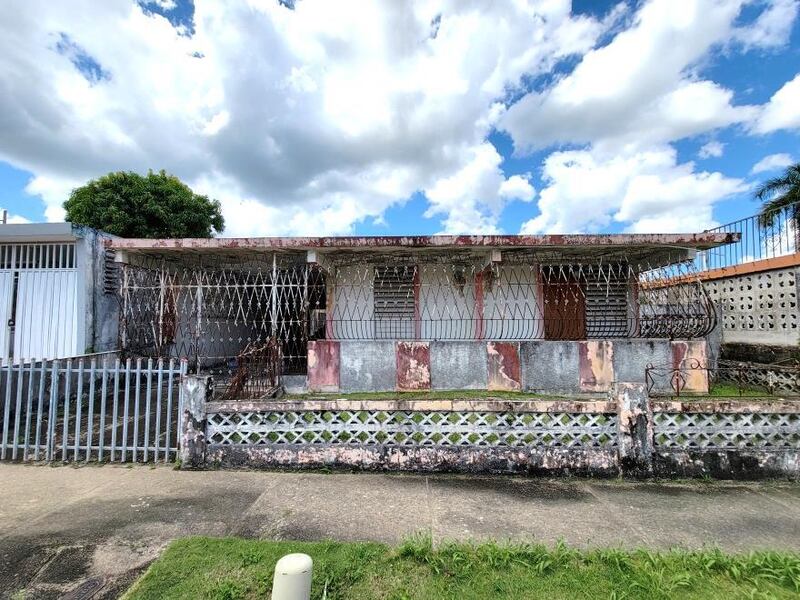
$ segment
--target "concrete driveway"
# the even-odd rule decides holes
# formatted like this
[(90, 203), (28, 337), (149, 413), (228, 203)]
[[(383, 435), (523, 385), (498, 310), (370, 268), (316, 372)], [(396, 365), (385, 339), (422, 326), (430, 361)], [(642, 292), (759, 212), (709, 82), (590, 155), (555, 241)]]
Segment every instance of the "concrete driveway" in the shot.
[(789, 483), (643, 483), (589, 480), (556, 480), (490, 477), (225, 471), (179, 472), (169, 467), (125, 466), (80, 467), (1, 464), (0, 473), (0, 593), (11, 598), (117, 598), (172, 539), (189, 535), (235, 536), (306, 540), (374, 540), (393, 543), (416, 531), (430, 531), (435, 539), (510, 539), (553, 543), (560, 539), (577, 546), (644, 546), (657, 548), (719, 546), (732, 552), (764, 548), (800, 550), (800, 485)]

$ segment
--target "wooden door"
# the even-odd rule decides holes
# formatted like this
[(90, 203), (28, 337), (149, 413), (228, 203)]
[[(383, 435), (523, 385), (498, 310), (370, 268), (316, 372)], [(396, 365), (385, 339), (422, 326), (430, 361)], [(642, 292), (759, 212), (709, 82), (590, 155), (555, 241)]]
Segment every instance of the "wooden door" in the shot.
[(555, 272), (545, 272), (542, 283), (545, 328), (545, 339), (556, 340), (573, 340), (586, 339), (586, 311), (585, 294), (582, 284), (573, 277), (566, 278), (557, 276)]

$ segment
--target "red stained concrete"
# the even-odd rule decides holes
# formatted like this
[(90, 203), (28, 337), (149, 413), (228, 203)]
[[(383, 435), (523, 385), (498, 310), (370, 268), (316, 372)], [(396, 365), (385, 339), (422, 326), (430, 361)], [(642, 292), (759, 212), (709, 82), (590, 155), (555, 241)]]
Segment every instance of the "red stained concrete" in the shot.
[(430, 345), (425, 342), (396, 342), (396, 384), (399, 391), (431, 390), (430, 355)]
[(579, 341), (579, 361), (580, 389), (584, 392), (604, 392), (609, 390), (614, 379), (613, 360), (613, 342), (606, 340)]
[(388, 236), (361, 237), (357, 236), (321, 237), (224, 238), (152, 239), (115, 238), (105, 242), (106, 246), (118, 249), (139, 250), (196, 250), (229, 249), (255, 249), (372, 248), (399, 247), (560, 247), (602, 246), (679, 246), (705, 249), (737, 241), (740, 234), (732, 233), (704, 233), (678, 234), (580, 234), (566, 235), (558, 234), (536, 235), (482, 235)]
[(685, 384), (681, 391), (697, 393), (707, 393), (709, 389), (709, 383), (707, 367), (707, 348), (705, 340), (693, 340), (689, 341), (671, 341), (673, 368), (682, 370), (685, 378)]
[(507, 342), (487, 342), (488, 373), (488, 390), (495, 391), (521, 391), (521, 374), (518, 344)]
[(340, 345), (338, 341), (318, 340), (308, 342), (308, 357), (307, 386), (309, 391), (316, 392), (334, 392), (339, 391), (340, 361)]

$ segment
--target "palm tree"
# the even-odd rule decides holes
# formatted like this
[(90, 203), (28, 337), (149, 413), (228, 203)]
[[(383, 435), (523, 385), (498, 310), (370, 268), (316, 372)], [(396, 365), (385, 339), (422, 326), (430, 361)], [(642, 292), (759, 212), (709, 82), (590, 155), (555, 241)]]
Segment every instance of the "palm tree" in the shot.
[(763, 204), (759, 216), (759, 224), (765, 228), (773, 225), (776, 219), (782, 211), (787, 210), (787, 215), (792, 221), (797, 231), (800, 220), (800, 163), (787, 167), (781, 176), (772, 178), (762, 183), (756, 191), (754, 196)]

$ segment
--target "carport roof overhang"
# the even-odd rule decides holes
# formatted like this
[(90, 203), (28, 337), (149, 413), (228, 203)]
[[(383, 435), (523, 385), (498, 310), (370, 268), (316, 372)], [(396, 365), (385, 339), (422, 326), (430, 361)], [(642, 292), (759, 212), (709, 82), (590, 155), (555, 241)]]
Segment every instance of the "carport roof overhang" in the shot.
[(105, 241), (108, 247), (133, 253), (156, 254), (188, 253), (192, 254), (243, 253), (301, 250), (315, 250), (321, 252), (340, 250), (357, 251), (447, 249), (472, 249), (477, 251), (492, 249), (561, 249), (565, 250), (636, 247), (640, 248), (680, 248), (690, 250), (705, 250), (737, 241), (740, 234), (703, 232), (679, 234), (557, 234), (535, 235), (482, 235), (384, 236), (298, 237), (199, 238), (181, 239), (146, 239), (116, 238)]

